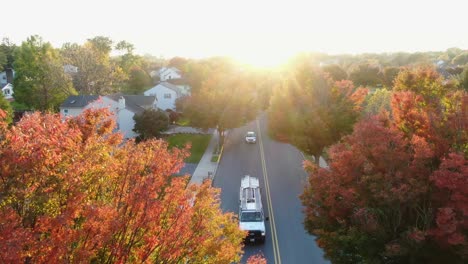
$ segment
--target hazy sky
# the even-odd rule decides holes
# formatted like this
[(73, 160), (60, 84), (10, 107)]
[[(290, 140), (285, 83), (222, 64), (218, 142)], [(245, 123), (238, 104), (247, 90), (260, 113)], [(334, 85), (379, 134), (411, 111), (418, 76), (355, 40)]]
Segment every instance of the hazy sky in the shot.
[(0, 37), (8, 37), (15, 43), (19, 44), (31, 35), (38, 34), (58, 48), (65, 42), (83, 43), (87, 39), (98, 35), (107, 36), (116, 41), (125, 40), (134, 44), (139, 54), (147, 53), (168, 58), (175, 56), (198, 58), (217, 55), (231, 56), (248, 63), (269, 65), (280, 62), (301, 51), (318, 51), (332, 54), (343, 53), (414, 51), (441, 51), (451, 47), (468, 48), (468, 24), (466, 15), (468, 4), (466, 0), (423, 1), (417, 0), (312, 0), (306, 1), (286, 0), (282, 1), (268, 0), (168, 0), (164, 1), (122, 0), (13, 0), (2, 4), (0, 10), (1, 26)]

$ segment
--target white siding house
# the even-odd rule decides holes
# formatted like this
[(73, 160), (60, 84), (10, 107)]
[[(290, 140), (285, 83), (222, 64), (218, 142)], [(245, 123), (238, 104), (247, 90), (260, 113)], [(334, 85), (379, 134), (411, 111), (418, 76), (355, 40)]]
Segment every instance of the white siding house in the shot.
[(13, 85), (9, 83), (7, 84), (2, 88), (1, 89), (3, 95), (6, 99), (11, 101), (12, 99), (13, 101), (13, 93), (14, 93), (13, 89)]
[(182, 78), (182, 74), (180, 70), (174, 67), (168, 67), (170, 68), (164, 67), (159, 70), (159, 75), (161, 83), (162, 82), (172, 79), (178, 79)]
[(3, 95), (7, 100), (12, 101), (14, 100), (13, 95), (13, 85), (12, 85), (15, 74), (14, 70), (8, 67), (5, 71), (1, 72), (0, 73), (0, 88)]
[(157, 103), (157, 107), (162, 110), (176, 110), (176, 106), (175, 103), (177, 98), (183, 96), (182, 91), (177, 86), (167, 82), (162, 82), (144, 92), (144, 95), (149, 96), (156, 96)]
[(99, 99), (99, 96), (93, 95), (79, 95), (77, 96), (70, 96), (61, 104), (60, 109), (60, 114), (64, 117), (72, 116), (73, 117), (77, 116), (82, 113), (87, 106), (91, 103)]
[(75, 66), (70, 64), (67, 64), (63, 66), (64, 72), (70, 74), (78, 73), (78, 67)]
[(182, 95), (190, 95), (191, 93), (191, 87), (188, 85), (186, 80), (182, 78), (183, 79), (174, 79), (166, 81), (178, 87)]
[(125, 138), (133, 138), (138, 136), (133, 130), (135, 123), (133, 117), (135, 113), (130, 110), (126, 108), (126, 101), (123, 96), (119, 97), (117, 101), (108, 97), (109, 96), (104, 96), (97, 100), (92, 102), (86, 106), (83, 110), (90, 109), (95, 109), (108, 108), (116, 117), (115, 122), (116, 120), (117, 129), (123, 134)]
[(102, 96), (104, 97), (90, 95), (70, 96), (60, 107), (60, 112), (64, 117), (69, 116), (77, 116), (87, 109), (93, 109), (108, 108), (114, 115), (118, 130), (122, 132), (125, 138), (133, 138), (139, 135), (133, 131), (135, 123), (133, 116), (142, 112), (146, 109), (150, 109), (151, 108), (156, 109), (156, 97), (152, 96), (124, 95), (115, 94), (117, 95)]

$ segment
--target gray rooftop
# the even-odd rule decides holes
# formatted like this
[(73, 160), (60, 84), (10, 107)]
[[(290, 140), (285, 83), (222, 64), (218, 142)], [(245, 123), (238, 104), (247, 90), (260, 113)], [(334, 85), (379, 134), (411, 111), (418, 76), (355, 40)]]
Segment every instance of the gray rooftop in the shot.
[(75, 96), (70, 96), (59, 106), (62, 107), (72, 108), (74, 107), (78, 108), (82, 108), (89, 104), (90, 103), (97, 100), (100, 97), (97, 95), (73, 95)]
[(107, 97), (117, 102), (118, 102), (119, 98), (123, 96), (125, 100), (125, 104), (126, 108), (135, 113), (140, 113), (144, 111), (145, 109), (150, 108), (153, 106), (155, 99), (156, 101), (156, 96), (134, 95), (112, 94), (114, 95), (109, 95), (105, 97)]
[(170, 89), (175, 91), (176, 92), (178, 96), (182, 95), (182, 90), (177, 86), (168, 82), (161, 82), (160, 84)]

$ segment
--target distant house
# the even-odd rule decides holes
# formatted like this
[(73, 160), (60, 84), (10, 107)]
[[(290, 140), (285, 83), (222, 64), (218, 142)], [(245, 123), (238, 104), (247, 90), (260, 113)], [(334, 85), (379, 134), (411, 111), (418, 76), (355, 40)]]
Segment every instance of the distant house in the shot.
[(63, 66), (64, 72), (69, 74), (73, 74), (78, 72), (78, 67), (75, 66), (70, 64), (67, 64)]
[(14, 100), (13, 95), (14, 91), (13, 90), (13, 85), (10, 83), (8, 83), (2, 88), (1, 89), (3, 95), (7, 100), (12, 101)]
[(99, 99), (99, 96), (95, 95), (79, 95), (75, 96), (69, 96), (60, 106), (60, 114), (65, 117), (70, 116), (77, 116), (83, 112), (91, 103)]
[(14, 91), (13, 90), (13, 85), (12, 85), (15, 74), (14, 70), (10, 68), (8, 68), (4, 70), (6, 71), (0, 72), (0, 85), (1, 91), (3, 95), (7, 100), (12, 101), (14, 100), (13, 95)]
[(176, 107), (175, 103), (177, 99), (185, 95), (187, 95), (179, 87), (175, 85), (168, 82), (161, 82), (155, 86), (145, 91), (143, 95), (150, 96), (156, 96), (157, 103), (157, 107), (162, 110), (166, 111), (167, 110), (171, 110), (175, 111)]
[(182, 94), (185, 95), (190, 95), (191, 93), (191, 87), (189, 86), (187, 81), (183, 78), (179, 79), (171, 79), (166, 81), (176, 86), (180, 89)]
[(3, 87), (9, 83), (13, 84), (14, 75), (15, 77), (15, 72), (13, 69), (9, 68), (5, 69), (5, 71), (1, 72), (0, 73), (0, 87)]
[(164, 67), (160, 69), (159, 68), (159, 73), (160, 81), (162, 82), (173, 79), (178, 79), (182, 78), (182, 72), (178, 69), (174, 67)]
[(161, 68), (159, 67), (158, 67), (153, 70), (149, 72), (149, 75), (153, 78), (158, 77), (159, 79), (159, 72)]
[(156, 109), (156, 105), (157, 101), (155, 96), (133, 95), (127, 95), (115, 94), (106, 96), (87, 95), (69, 96), (60, 107), (60, 113), (64, 116), (76, 116), (82, 113), (84, 110), (92, 108), (94, 109), (107, 108), (115, 115), (118, 130), (123, 133), (125, 138), (133, 138), (138, 135), (133, 130), (135, 123), (133, 116), (141, 113), (146, 109)]

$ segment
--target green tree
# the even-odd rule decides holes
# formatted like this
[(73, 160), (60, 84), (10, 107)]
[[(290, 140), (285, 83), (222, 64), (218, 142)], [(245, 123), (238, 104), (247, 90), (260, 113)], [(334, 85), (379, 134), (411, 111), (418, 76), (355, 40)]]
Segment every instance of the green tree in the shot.
[(467, 64), (468, 62), (468, 52), (463, 52), (454, 57), (452, 61), (453, 64), (463, 66)]
[(331, 65), (327, 65), (322, 68), (324, 72), (328, 73), (333, 80), (335, 81), (339, 81), (348, 79), (348, 75), (345, 70), (338, 65), (337, 64), (333, 64)]
[(273, 70), (264, 70), (257, 72), (253, 72), (249, 78), (253, 80), (253, 85), (255, 92), (255, 99), (259, 108), (262, 110), (268, 109), (274, 89), (280, 84), (281, 79), (281, 75), (277, 72)]
[(187, 65), (188, 60), (186, 58), (180, 57), (174, 57), (169, 60), (168, 67), (175, 67), (179, 69), (180, 70), (184, 70), (186, 63)]
[(386, 89), (378, 89), (375, 93), (368, 96), (367, 102), (365, 107), (364, 112), (370, 115), (375, 115), (379, 114), (383, 111), (386, 111), (391, 114), (391, 104), (390, 106), (391, 100), (392, 92)]
[(417, 94), (421, 95), (425, 98), (427, 102), (433, 101), (437, 101), (446, 95), (448, 91), (445, 86), (443, 77), (431, 66), (419, 66), (421, 67), (411, 68), (407, 67), (402, 69), (395, 79), (393, 87), (394, 91), (411, 91)]
[(383, 71), (383, 81), (385, 86), (389, 88), (393, 87), (393, 84), (394, 80), (400, 71), (400, 68), (398, 67), (385, 67)]
[(14, 97), (17, 102), (24, 104), (33, 109), (44, 111), (48, 110), (52, 111), (57, 110), (59, 105), (70, 95), (77, 94), (72, 86), (71, 79), (64, 73), (63, 66), (63, 61), (58, 51), (53, 48), (50, 43), (46, 43), (38, 36), (31, 36), (16, 49), (14, 67), (16, 72), (16, 76), (14, 82)]
[(110, 60), (110, 52), (112, 49), (112, 41), (105, 37), (96, 37), (81, 45), (68, 43), (64, 44), (61, 50), (65, 63), (70, 64), (78, 68), (78, 72), (72, 75), (75, 89), (81, 94), (85, 94), (104, 95), (112, 93), (119, 90), (122, 83), (127, 77), (117, 62)]
[(445, 53), (448, 55), (448, 60), (450, 61), (457, 56), (463, 52), (463, 50), (459, 48), (455, 47), (451, 47), (453, 48), (448, 48)]
[(365, 95), (361, 89), (356, 90), (350, 81), (334, 82), (326, 78), (322, 72), (312, 67), (307, 62), (297, 65), (291, 75), (283, 84), (273, 97), (269, 112), (270, 132), (274, 135), (284, 136), (302, 151), (309, 155), (313, 155), (317, 164), (321, 155), (326, 147), (336, 142), (344, 135), (352, 131), (352, 127), (360, 115), (358, 106), (364, 98)]
[(133, 66), (130, 70), (129, 74), (129, 78), (126, 85), (125, 86), (124, 92), (128, 94), (141, 94), (148, 88), (152, 85), (152, 80), (148, 73), (138, 66)]
[(163, 111), (159, 110), (152, 109), (148, 109), (139, 114), (135, 115), (133, 118), (135, 121), (135, 125), (133, 130), (140, 135), (140, 138), (145, 139), (156, 138), (160, 137), (160, 133), (168, 128), (169, 124), (169, 119), (168, 114)]
[(185, 66), (185, 73), (186, 71), (185, 77), (191, 88), (191, 90), (192, 94), (196, 94), (199, 90), (200, 91), (204, 80), (206, 80), (210, 74), (211, 70), (207, 63), (203, 61), (190, 60)]
[(124, 73), (129, 76), (134, 67), (139, 66), (142, 64), (142, 58), (139, 56), (134, 54), (133, 52), (135, 48), (134, 45), (126, 41), (121, 41), (116, 44), (115, 48), (117, 51), (124, 52), (122, 55), (116, 58), (117, 63)]
[(7, 62), (7, 57), (5, 53), (1, 50), (0, 51), (0, 71), (3, 71), (4, 67), (4, 66)]
[(219, 147), (223, 144), (226, 130), (238, 127), (255, 118), (259, 107), (255, 103), (255, 97), (252, 91), (250, 82), (240, 73), (235, 74), (219, 73), (213, 75), (203, 83), (202, 89), (197, 93), (191, 96), (187, 104), (185, 114), (191, 121), (191, 125), (205, 129), (212, 128), (216, 128), (219, 135)]
[(110, 38), (102, 36), (97, 36), (95, 37), (87, 40), (87, 43), (89, 43), (93, 49), (97, 52), (97, 54), (103, 57), (109, 57), (112, 50), (112, 46), (113, 42)]
[(468, 66), (466, 66), (463, 71), (461, 75), (459, 76), (461, 77), (460, 80), (460, 84), (461, 88), (462, 88), (466, 91), (468, 91)]
[(14, 63), (14, 50), (16, 49), (16, 45), (10, 42), (11, 41), (7, 38), (3, 38), (2, 42), (0, 45), (0, 68), (8, 68), (12, 68)]
[(6, 118), (4, 119), (7, 124), (11, 123), (12, 121), (13, 110), (11, 105), (9, 101), (6, 99), (2, 93), (0, 93), (0, 109), (6, 112)]
[(360, 63), (351, 67), (350, 74), (349, 76), (355, 85), (360, 86), (372, 86), (374, 87), (378, 85), (383, 83), (383, 75), (381, 71), (380, 65), (372, 63), (366, 63)]

